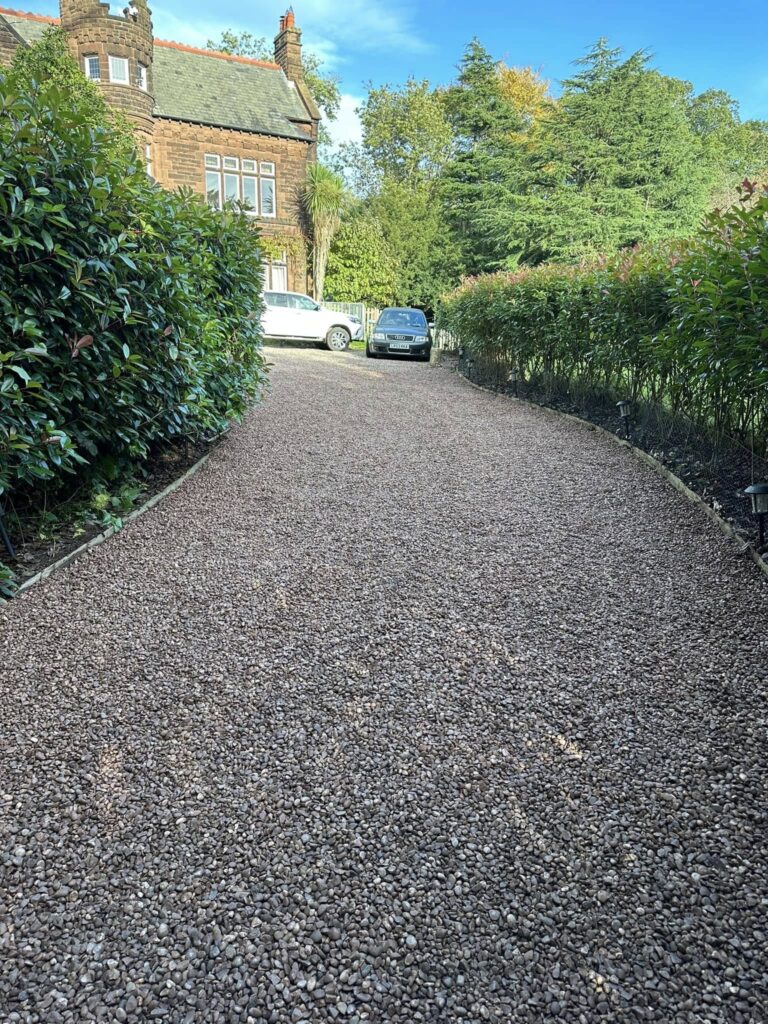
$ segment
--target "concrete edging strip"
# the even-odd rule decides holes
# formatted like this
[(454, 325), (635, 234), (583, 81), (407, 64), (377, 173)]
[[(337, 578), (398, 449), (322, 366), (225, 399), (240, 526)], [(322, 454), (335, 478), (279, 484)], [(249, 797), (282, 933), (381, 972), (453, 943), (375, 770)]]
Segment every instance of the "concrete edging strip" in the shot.
[(768, 579), (768, 563), (763, 559), (754, 546), (739, 535), (730, 523), (725, 520), (694, 491), (664, 465), (648, 453), (602, 427), (578, 416), (553, 408), (490, 389), (470, 380), (457, 370), (458, 374), (464, 382), (486, 394), (518, 402), (574, 422), (600, 433), (615, 443), (625, 448), (655, 471), (693, 504), (701, 508), (710, 520), (717, 525), (721, 532), (738, 545), (740, 554), (746, 554)]
[(152, 508), (178, 488), (188, 479), (200, 470), (210, 457), (210, 453), (207, 453), (180, 476), (161, 491), (150, 498), (141, 506), (130, 513), (126, 516), (120, 528), (110, 527), (93, 537), (85, 543), (42, 570), (21, 584), (11, 599), (65, 567), (73, 561), (110, 538)]

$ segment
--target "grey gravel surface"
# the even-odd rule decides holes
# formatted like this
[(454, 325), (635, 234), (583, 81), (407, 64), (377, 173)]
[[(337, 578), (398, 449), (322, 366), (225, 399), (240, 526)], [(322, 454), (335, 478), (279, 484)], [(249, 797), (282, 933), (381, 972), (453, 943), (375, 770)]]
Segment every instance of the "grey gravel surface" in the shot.
[(767, 1020), (766, 717), (766, 582), (703, 517), (631, 455), (582, 425), (474, 389), (444, 369), (303, 351), (277, 352), (274, 396), (220, 447), (202, 472), (114, 539), (0, 611), (0, 1022), (399, 1022), (566, 1021), (761, 1022)]

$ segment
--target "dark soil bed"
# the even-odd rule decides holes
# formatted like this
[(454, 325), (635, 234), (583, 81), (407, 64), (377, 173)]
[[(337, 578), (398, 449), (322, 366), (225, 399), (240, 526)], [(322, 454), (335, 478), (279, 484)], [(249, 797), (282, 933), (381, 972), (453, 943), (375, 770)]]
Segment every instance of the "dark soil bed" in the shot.
[[(38, 525), (40, 512), (28, 506), (16, 510), (16, 515), (6, 514), (6, 527), (9, 531), (16, 553), (15, 559), (10, 558), (0, 543), (0, 562), (4, 562), (16, 574), (16, 584), (20, 585), (47, 567), (83, 545), (107, 528), (104, 523), (94, 522), (85, 526), (75, 521), (67, 522), (67, 507), (74, 504), (72, 498), (60, 507), (62, 523), (51, 535), (41, 539)], [(192, 466), (215, 447), (218, 441), (208, 442), (201, 441), (194, 443), (185, 443), (157, 453), (146, 465), (140, 491), (133, 506), (138, 508), (181, 476)]]
[[(717, 438), (703, 434), (688, 421), (656, 406), (638, 403), (633, 407), (630, 432), (631, 443), (651, 455), (670, 470), (735, 528), (747, 541), (756, 542), (756, 529), (744, 488), (757, 479), (768, 479), (768, 463), (731, 438)], [(626, 432), (615, 405), (615, 396), (588, 390), (575, 390), (568, 382), (535, 379), (518, 382), (516, 397), (579, 417), (623, 438)], [(513, 385), (499, 381), (496, 366), (485, 367), (476, 362), (469, 371), (463, 362), (458, 366), (461, 373), (473, 382), (502, 394), (515, 395)]]

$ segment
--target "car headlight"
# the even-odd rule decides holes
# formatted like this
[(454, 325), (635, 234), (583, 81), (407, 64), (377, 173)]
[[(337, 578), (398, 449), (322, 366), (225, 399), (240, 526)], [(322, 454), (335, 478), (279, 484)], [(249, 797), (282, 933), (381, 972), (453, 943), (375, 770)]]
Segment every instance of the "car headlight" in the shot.
[(427, 341), (427, 336), (417, 336), (413, 339), (415, 343), (423, 343)]
[(374, 332), (372, 338), (373, 336), (373, 340), (381, 341), (385, 339), (385, 337), (384, 333), (378, 332)]
[(348, 318), (352, 323), (359, 325), (361, 322), (361, 320), (355, 316), (350, 315)]

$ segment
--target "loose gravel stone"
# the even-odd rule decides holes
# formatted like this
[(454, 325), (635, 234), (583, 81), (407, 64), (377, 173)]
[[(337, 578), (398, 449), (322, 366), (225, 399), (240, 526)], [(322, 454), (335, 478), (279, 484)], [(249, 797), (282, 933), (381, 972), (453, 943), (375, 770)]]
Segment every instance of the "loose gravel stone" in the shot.
[(201, 473), (117, 536), (0, 611), (0, 1021), (46, 1024), (99, 1021), (234, 1024), (305, 1022), (628, 1022), (755, 1024), (767, 1019), (766, 583), (702, 515), (630, 455), (588, 428), (511, 400), (478, 392), (444, 369), (311, 351), (278, 352), (272, 397), (216, 451)]

